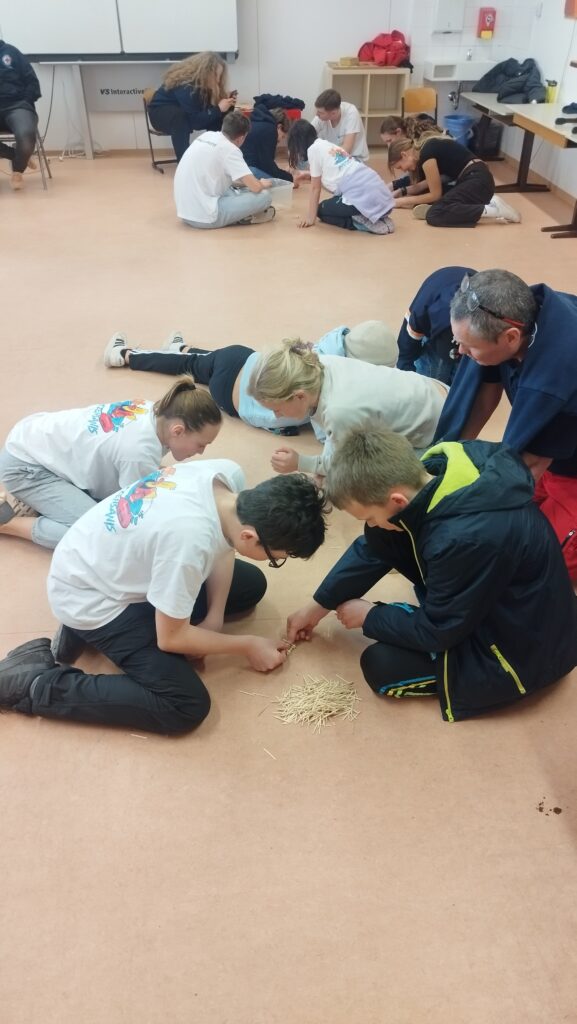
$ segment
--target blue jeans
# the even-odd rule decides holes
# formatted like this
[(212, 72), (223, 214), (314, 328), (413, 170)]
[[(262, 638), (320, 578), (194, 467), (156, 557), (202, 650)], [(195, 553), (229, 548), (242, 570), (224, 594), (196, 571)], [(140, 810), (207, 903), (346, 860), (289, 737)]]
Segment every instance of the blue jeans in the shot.
[(25, 462), (13, 456), (4, 449), (0, 450), (0, 479), (14, 496), (19, 498), (39, 513), (39, 517), (35, 520), (32, 531), (32, 539), (36, 544), (53, 550), (72, 524), (97, 503), (91, 496), (70, 482), (59, 477), (44, 467), (36, 464)]
[(254, 193), (248, 190), (237, 190), (230, 188), (218, 200), (217, 216), (216, 220), (209, 223), (184, 220), (189, 226), (202, 229), (212, 229), (230, 226), (261, 212), (265, 211), (271, 204), (272, 198), (268, 190), (258, 193)]
[(444, 358), (437, 353), (433, 347), (425, 343), (422, 348), (422, 354), (415, 361), (415, 366), (416, 372), (424, 376), (436, 379), (450, 386), (458, 367), (458, 362), (449, 358)]

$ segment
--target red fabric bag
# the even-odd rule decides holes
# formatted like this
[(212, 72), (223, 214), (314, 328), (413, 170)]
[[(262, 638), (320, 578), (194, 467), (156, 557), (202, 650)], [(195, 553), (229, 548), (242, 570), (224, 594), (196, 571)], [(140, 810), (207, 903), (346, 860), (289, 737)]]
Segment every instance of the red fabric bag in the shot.
[(380, 33), (371, 41), (363, 44), (358, 53), (359, 60), (365, 62), (372, 62), (380, 66), (396, 67), (408, 59), (410, 55), (410, 48), (406, 41), (403, 33), (394, 29), (391, 33)]
[(549, 521), (562, 547), (563, 555), (572, 581), (577, 583), (577, 479), (562, 476), (546, 471), (535, 486), (534, 499), (543, 513)]

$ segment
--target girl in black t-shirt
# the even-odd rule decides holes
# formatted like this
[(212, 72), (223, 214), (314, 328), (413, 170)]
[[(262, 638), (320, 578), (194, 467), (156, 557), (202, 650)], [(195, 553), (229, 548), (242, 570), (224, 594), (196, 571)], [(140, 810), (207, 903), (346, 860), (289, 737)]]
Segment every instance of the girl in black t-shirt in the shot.
[[(415, 174), (419, 180), (414, 184), (400, 188), (395, 200), (395, 207), (412, 209), (415, 218), (426, 220), (429, 225), (441, 227), (473, 226), (482, 219), (516, 224), (521, 218), (517, 211), (495, 194), (495, 182), (486, 164), (464, 146), (454, 140), (436, 135), (424, 134), (419, 140), (401, 139), (389, 146), (389, 166), (392, 171)], [(443, 195), (442, 176), (456, 183)]]

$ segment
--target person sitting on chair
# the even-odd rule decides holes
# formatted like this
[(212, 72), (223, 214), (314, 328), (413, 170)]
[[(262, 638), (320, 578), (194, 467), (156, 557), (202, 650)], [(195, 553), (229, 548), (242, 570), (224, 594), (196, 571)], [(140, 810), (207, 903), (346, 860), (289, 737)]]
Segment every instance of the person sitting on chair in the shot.
[(15, 191), (23, 188), (23, 173), (28, 165), (35, 148), (38, 122), (34, 104), (42, 96), (39, 81), (30, 63), (18, 49), (0, 39), (0, 131), (13, 133), (15, 140), (15, 147), (0, 142), (0, 157), (8, 160), (12, 163), (11, 186)]
[(162, 84), (156, 91), (148, 104), (148, 116), (151, 124), (156, 131), (170, 134), (177, 161), (181, 160), (189, 145), (191, 131), (220, 131), (225, 114), (235, 106), (236, 91), (227, 92), (226, 62), (217, 54), (209, 51), (196, 54), (170, 67), (165, 76)]

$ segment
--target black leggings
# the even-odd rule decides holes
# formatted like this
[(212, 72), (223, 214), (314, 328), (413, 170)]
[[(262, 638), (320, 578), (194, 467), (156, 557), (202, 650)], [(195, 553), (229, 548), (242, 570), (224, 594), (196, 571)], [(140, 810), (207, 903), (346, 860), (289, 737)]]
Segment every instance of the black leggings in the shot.
[(187, 353), (178, 354), (158, 352), (135, 352), (130, 354), (129, 364), (131, 369), (136, 370), (162, 373), (172, 375), (191, 374), (197, 383), (208, 386), (211, 395), (221, 410), (234, 417), (238, 417), (238, 413), (232, 402), (233, 389), (237, 378), (247, 360), (254, 350), (246, 346), (238, 345), (231, 345), (205, 354)]
[[(25, 714), (95, 724), (113, 725), (164, 734), (186, 733), (196, 727), (210, 712), (210, 696), (194, 667), (183, 655), (161, 651), (157, 643), (154, 606), (144, 603), (130, 605), (112, 622), (98, 629), (73, 631), (123, 670), (123, 675), (88, 674), (75, 667), (59, 667), (42, 672), (33, 683), (30, 694), (13, 709)], [(266, 590), (266, 578), (258, 567), (236, 559), (225, 615), (248, 611), (261, 600)], [(200, 623), (206, 614), (206, 595), (204, 585), (195, 604), (191, 621)]]
[(331, 225), (350, 230), (356, 230), (353, 218), (354, 215), (359, 215), (359, 211), (355, 206), (344, 203), (342, 196), (338, 195), (322, 201), (318, 206), (317, 215), (322, 222)]
[(480, 161), (474, 164), (460, 176), (455, 185), (451, 188), (436, 202), (431, 205), (426, 218), (428, 225), (439, 227), (466, 227), (475, 225), (482, 216), (485, 205), (489, 203), (495, 191), (494, 179), (486, 164)]
[(0, 158), (11, 160), (13, 172), (24, 172), (35, 149), (38, 119), (34, 110), (27, 107), (19, 107), (0, 113), (0, 131), (9, 131), (15, 136), (15, 147), (0, 142)]

